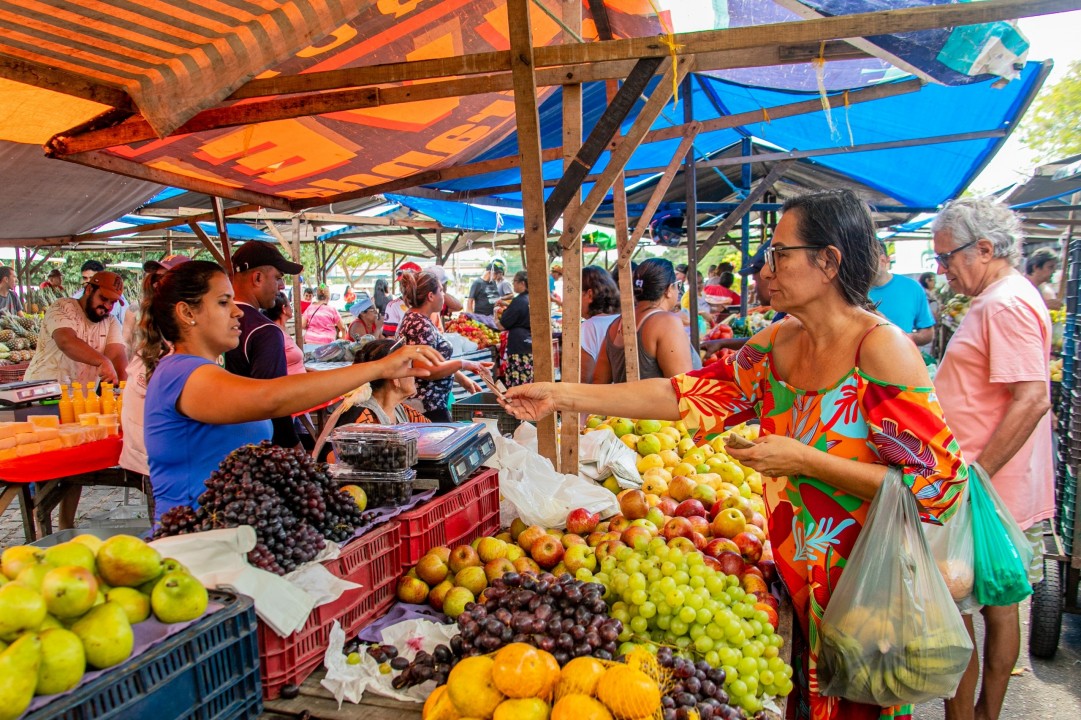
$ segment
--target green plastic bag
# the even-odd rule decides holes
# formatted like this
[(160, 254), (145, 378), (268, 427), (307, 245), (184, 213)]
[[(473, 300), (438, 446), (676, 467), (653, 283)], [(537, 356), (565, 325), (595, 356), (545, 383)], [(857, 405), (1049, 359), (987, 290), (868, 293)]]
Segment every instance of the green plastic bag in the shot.
[(998, 495), (984, 469), (974, 462), (969, 469), (969, 489), (973, 529), (974, 551), (974, 596), (981, 605), (1004, 606), (1019, 603), (1033, 592), (1028, 577), (1028, 569), (1034, 554), (1025, 536)]

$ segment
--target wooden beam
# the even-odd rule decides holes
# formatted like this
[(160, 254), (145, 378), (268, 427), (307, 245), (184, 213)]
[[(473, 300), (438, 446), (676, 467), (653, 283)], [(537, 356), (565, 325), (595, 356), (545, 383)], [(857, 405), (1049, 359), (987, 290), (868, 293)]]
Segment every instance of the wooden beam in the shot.
[(698, 123), (692, 123), (685, 125), (684, 136), (663, 174), (659, 179), (630, 237), (629, 246), (636, 246), (644, 235), (658, 206), (663, 199), (675, 176), (688, 153), (693, 151), (693, 143), (698, 133)]
[[(352, 110), (472, 95), (505, 92), (513, 89), (512, 78), (508, 72), (398, 86), (334, 89), (219, 106), (200, 112), (170, 134), (177, 135)], [(833, 60), (865, 58), (867, 54), (841, 42), (831, 42), (820, 52), (818, 43), (793, 46), (764, 47), (746, 51), (723, 51), (698, 55), (698, 68), (706, 70), (784, 65), (816, 59)], [(60, 155), (97, 150), (157, 138), (155, 131), (142, 116), (136, 115), (103, 127), (64, 130), (46, 143), (53, 154)], [(537, 71), (537, 86), (565, 85), (627, 77), (639, 61), (617, 60), (542, 69)]]
[(616, 263), (620, 293), (621, 330), (624, 343), (626, 382), (637, 381), (640, 377), (640, 370), (638, 360), (638, 345), (633, 278), (630, 265), (634, 247), (629, 244), (628, 223), (625, 186), (622, 182), (613, 188), (614, 226), (618, 252)]
[(0, 57), (0, 77), (47, 90), (122, 109), (132, 109), (134, 104), (126, 91), (114, 85), (93, 82), (89, 77), (66, 72), (50, 66), (26, 60), (18, 59), (9, 55)]
[[(529, 0), (508, 0), (507, 7), (510, 40), (511, 68), (514, 80), (514, 97), (523, 190), (524, 234), (528, 255), (528, 283), (530, 290), (530, 320), (533, 348), (534, 380), (549, 383), (554, 379), (550, 306), (547, 265), (547, 235), (544, 203), (540, 132), (536, 87)], [(551, 415), (537, 422), (538, 451), (558, 468), (559, 458), (557, 453), (555, 416)]]
[[(300, 243), (300, 216), (295, 216), (292, 220), (292, 228), (291, 241), (289, 245), (289, 256), (294, 263), (301, 264)], [(300, 275), (292, 275), (292, 293), (294, 301), (294, 307), (299, 307), (299, 301), (302, 296), (300, 281)], [(304, 347), (303, 322), (298, 322), (294, 313), (294, 338), (296, 343), (300, 348)]]
[[(563, 311), (561, 366), (561, 383), (581, 383), (581, 345), (582, 245), (579, 237), (563, 251)], [(583, 123), (582, 110), (582, 85), (576, 84), (562, 87), (562, 96), (564, 172), (572, 165), (582, 142)], [(560, 414), (560, 469), (566, 473), (577, 473), (579, 466), (579, 416), (577, 412), (565, 411)], [(581, 35), (582, 3), (578, 0), (563, 0), (563, 19), (569, 30)], [(571, 195), (564, 209), (565, 216), (573, 217), (580, 205), (581, 191), (579, 186)], [(572, 40), (565, 37), (566, 43)]]
[(237, 187), (231, 187), (221, 184), (162, 170), (106, 153), (88, 152), (62, 156), (60, 159), (77, 164), (96, 168), (150, 182), (180, 187), (209, 195), (227, 198), (241, 202), (282, 210), (290, 210), (288, 201), (282, 198)]
[(438, 257), (438, 253), (436, 247), (424, 237), (424, 235), (415, 228), (409, 228), (410, 232), (419, 239), (422, 244), (429, 249), (433, 256)]
[(188, 225), (201, 242), (204, 247), (213, 257), (216, 262), (231, 276), (230, 268), (231, 264), (228, 259), (223, 257), (220, 250), (202, 228), (194, 221), (189, 221)]
[[(687, 55), (724, 51), (745, 51), (757, 48), (820, 42), (984, 23), (1065, 12), (1081, 9), (1081, 0), (985, 0), (981, 2), (916, 7), (818, 19), (676, 34), (674, 38), (680, 54)], [(494, 51), (448, 58), (381, 64), (317, 73), (252, 80), (233, 93), (229, 100), (293, 93), (500, 72), (511, 69), (512, 51)], [(669, 56), (672, 50), (660, 36), (537, 47), (533, 49), (535, 69), (594, 62)]]
[(604, 170), (595, 182), (578, 212), (570, 222), (565, 222), (560, 242), (565, 249), (580, 234), (617, 180), (621, 176), (627, 162), (671, 97), (673, 78), (679, 83), (693, 67), (693, 58), (678, 57), (674, 62), (667, 58), (664, 62), (664, 71), (661, 78), (625, 136), (620, 141), (610, 155)]
[(751, 208), (787, 171), (794, 161), (789, 160), (774, 165), (765, 177), (748, 194), (743, 200), (713, 231), (698, 250), (697, 260), (702, 261), (706, 255), (743, 217)]
[[(427, 229), (438, 229), (442, 227), (437, 221), (418, 221), (376, 216), (366, 216), (332, 213), (304, 212), (301, 217), (311, 225), (328, 224), (388, 226), (405, 228), (412, 227)], [(143, 207), (131, 213), (142, 216), (169, 218), (184, 218), (194, 215), (204, 215), (208, 211), (198, 208), (163, 208)], [(231, 213), (232, 219), (238, 221), (290, 221), (295, 213), (287, 212), (271, 212), (263, 210), (255, 212)], [(229, 214), (230, 207), (225, 213)]]
[(230, 278), (233, 276), (233, 268), (231, 259), (232, 255), (231, 245), (228, 230), (222, 199), (216, 195), (211, 198), (212, 210), (223, 257), (226, 261), (226, 265), (225, 269)]
[[(600, 156), (616, 134), (661, 64), (661, 58), (647, 58), (639, 61), (606, 108), (586, 139), (581, 145), (569, 166), (565, 166), (564, 172), (545, 203), (545, 215), (547, 222), (547, 231), (551, 232), (570, 199), (580, 192), (582, 181), (592, 170)], [(590, 0), (601, 5), (603, 11), (603, 0)]]
[[(684, 278), (689, 277), (691, 291), (688, 300), (688, 309), (691, 349), (692, 354), (700, 351), (699, 312), (697, 282), (698, 271), (697, 258), (697, 176), (695, 150), (692, 144), (688, 144), (681, 159), (677, 151), (676, 160), (682, 159), (684, 163), (684, 176), (685, 220), (687, 236), (688, 260), (688, 270)], [(688, 76), (683, 82), (684, 102), (684, 123), (694, 122), (694, 112), (693, 77)], [(658, 201), (663, 197), (664, 191), (657, 195), (656, 188), (654, 194)]]

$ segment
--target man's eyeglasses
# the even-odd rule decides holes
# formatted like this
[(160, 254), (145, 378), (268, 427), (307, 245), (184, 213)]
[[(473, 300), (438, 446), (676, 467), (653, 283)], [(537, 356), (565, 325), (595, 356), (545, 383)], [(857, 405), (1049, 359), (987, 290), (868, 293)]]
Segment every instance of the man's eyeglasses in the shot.
[(821, 246), (811, 246), (807, 245), (799, 246), (775, 246), (771, 245), (765, 249), (764, 258), (771, 272), (776, 272), (776, 253), (792, 250), (806, 249), (815, 250), (820, 250)]
[(936, 254), (934, 258), (939, 265), (944, 269), (948, 269), (951, 257), (955, 254), (960, 252), (974, 245), (979, 240), (973, 240), (945, 253)]

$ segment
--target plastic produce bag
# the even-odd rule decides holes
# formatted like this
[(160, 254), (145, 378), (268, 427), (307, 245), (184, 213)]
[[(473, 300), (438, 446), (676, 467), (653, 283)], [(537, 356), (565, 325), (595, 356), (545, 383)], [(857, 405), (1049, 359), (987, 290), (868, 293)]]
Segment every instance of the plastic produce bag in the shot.
[(940, 526), (925, 524), (923, 528), (933, 555), (950, 593), (962, 613), (971, 613), (978, 609), (979, 605), (973, 596), (974, 578), (974, 550), (973, 531), (969, 492), (967, 486), (957, 501), (957, 510), (945, 524)]
[(1033, 561), (1033, 551), (1025, 536), (997, 493), (983, 468), (975, 463), (970, 466), (969, 482), (975, 550), (975, 581), (974, 594), (977, 601), (982, 605), (1003, 606), (1019, 603), (1033, 592), (1027, 572)]
[(971, 657), (973, 645), (920, 527), (917, 503), (896, 468), (891, 468), (872, 503), (866, 521), (822, 619), (819, 638), (818, 673), (821, 694), (884, 707), (953, 696)]
[(600, 483), (610, 476), (614, 476), (620, 487), (627, 489), (641, 489), (642, 479), (636, 465), (638, 457), (637, 453), (617, 438), (611, 430), (600, 430), (580, 436), (579, 455), (579, 470), (581, 475)]

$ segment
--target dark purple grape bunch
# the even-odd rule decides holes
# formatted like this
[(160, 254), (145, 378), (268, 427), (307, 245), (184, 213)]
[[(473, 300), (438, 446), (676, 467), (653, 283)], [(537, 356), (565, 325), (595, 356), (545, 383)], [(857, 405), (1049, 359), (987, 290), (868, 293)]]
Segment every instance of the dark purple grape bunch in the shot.
[(664, 720), (688, 720), (696, 715), (703, 720), (745, 720), (746, 716), (741, 709), (728, 704), (729, 698), (724, 688), (725, 670), (712, 668), (704, 661), (695, 662), (675, 655), (671, 647), (661, 646), (657, 653), (657, 663), (671, 674), (672, 686), (662, 698), (662, 713)]
[[(398, 655), (396, 649), (391, 645), (375, 646), (367, 651), (378, 662), (388, 662), (391, 668), (400, 672), (392, 681), (392, 688), (399, 689), (411, 687), (432, 679), (438, 685), (446, 684), (450, 671), (462, 657), (462, 649), (461, 642), (453, 643), (460, 636), (454, 636), (450, 646), (441, 644), (436, 646), (431, 653), (422, 650), (417, 652), (412, 662)], [(451, 649), (457, 646), (457, 650)]]
[(485, 602), (469, 604), (457, 620), (465, 656), (491, 653), (508, 644), (516, 642), (526, 643), (551, 653), (561, 666), (576, 657), (591, 656), (604, 660), (612, 660), (618, 650), (618, 637), (622, 631), (622, 622), (608, 616), (608, 608), (603, 598), (604, 587), (597, 583), (584, 583), (567, 574), (556, 577), (548, 573), (537, 574), (510, 572), (494, 580), (484, 594)]
[(182, 505), (171, 508), (163, 514), (153, 535), (154, 539), (192, 533), (199, 532), (201, 521), (197, 512), (187, 505)]

